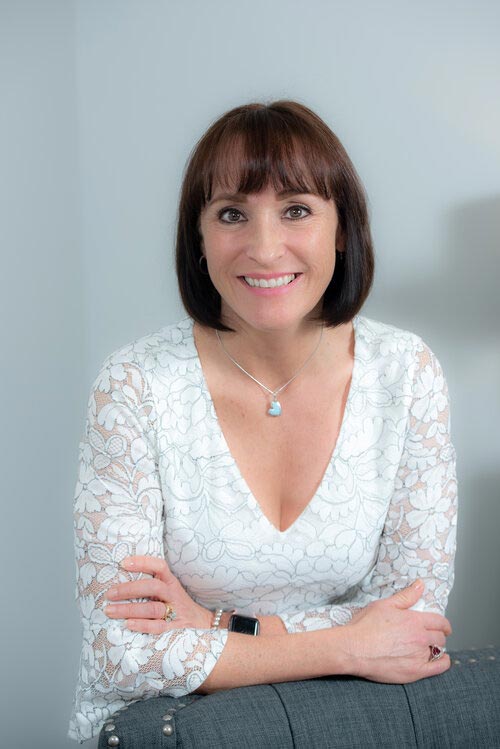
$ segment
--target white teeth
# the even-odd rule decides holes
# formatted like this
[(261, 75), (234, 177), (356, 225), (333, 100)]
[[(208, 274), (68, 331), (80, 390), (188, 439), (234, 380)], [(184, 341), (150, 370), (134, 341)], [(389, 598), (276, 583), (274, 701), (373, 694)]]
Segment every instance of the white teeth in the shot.
[(281, 277), (273, 278), (268, 280), (264, 279), (254, 279), (250, 277), (245, 276), (244, 278), (248, 285), (255, 287), (269, 288), (286, 285), (295, 279), (296, 274), (289, 274)]

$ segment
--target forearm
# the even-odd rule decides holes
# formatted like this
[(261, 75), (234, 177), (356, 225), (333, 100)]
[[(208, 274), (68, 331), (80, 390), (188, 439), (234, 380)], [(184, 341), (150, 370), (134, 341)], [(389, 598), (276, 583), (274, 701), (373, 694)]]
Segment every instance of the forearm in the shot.
[(233, 632), (229, 632), (227, 643), (215, 666), (203, 684), (197, 689), (195, 693), (206, 694), (221, 690), (251, 685), (301, 680), (335, 674), (349, 674), (349, 657), (347, 645), (347, 627), (340, 627), (302, 633), (252, 636)]

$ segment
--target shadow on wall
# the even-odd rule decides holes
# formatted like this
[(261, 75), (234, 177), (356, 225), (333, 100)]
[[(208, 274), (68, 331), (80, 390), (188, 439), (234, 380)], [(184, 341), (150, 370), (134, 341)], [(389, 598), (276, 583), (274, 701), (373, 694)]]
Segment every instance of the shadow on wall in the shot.
[[(424, 284), (402, 285), (392, 290), (390, 303), (400, 326), (419, 333), (437, 355), (444, 369), (451, 395), (451, 434), (457, 453), (458, 494), (459, 500), (458, 537), (454, 587), (451, 593), (447, 613), (454, 630), (447, 643), (449, 650), (500, 644), (500, 517), (499, 431), (500, 423), (500, 196), (491, 198), (455, 206), (445, 217), (444, 232), (439, 245), (444, 248), (437, 267)], [(424, 331), (432, 331), (432, 341)]]
[(448, 218), (445, 240), (447, 264), (446, 294), (431, 288), (426, 307), (439, 331), (442, 319), (455, 352), (450, 374), (458, 407), (452, 410), (452, 433), (458, 454), (459, 521), (456, 566), (456, 590), (452, 591), (448, 615), (460, 640), (460, 647), (500, 644), (500, 545), (498, 535), (500, 527), (500, 474), (498, 456), (498, 427), (500, 420), (500, 297), (498, 290), (500, 275), (500, 196), (462, 205), (452, 210)]
[[(454, 597), (455, 587), (452, 592), (447, 614), (454, 630), (447, 643), (448, 649), (492, 645), (500, 646), (500, 582), (500, 545), (498, 535), (500, 524), (500, 471), (485, 475), (472, 475), (459, 483), (459, 513), (457, 552), (455, 570), (457, 586), (465, 600)], [(455, 644), (455, 633), (460, 643)], [(468, 506), (462, 511), (462, 506), (466, 502)]]
[(451, 209), (445, 220), (443, 239), (438, 243), (445, 247), (440, 266), (430, 275), (423, 288), (419, 289), (412, 285), (403, 285), (391, 290), (391, 308), (397, 312), (398, 319), (408, 320), (409, 330), (416, 319), (423, 329), (436, 331), (436, 338), (449, 340), (456, 352), (473, 350), (486, 342), (496, 346), (497, 358), (500, 353), (500, 296), (498, 289), (500, 274), (500, 196), (464, 204)]
[[(500, 316), (500, 296), (498, 292), (498, 285), (500, 274), (500, 196), (462, 205), (450, 211), (447, 224), (448, 228), (444, 241), (447, 248), (446, 256), (451, 260), (447, 267), (447, 295), (441, 295), (441, 304), (436, 304), (435, 315), (447, 319), (453, 317), (455, 323), (451, 330), (456, 332), (459, 344), (466, 349), (470, 343), (473, 349), (477, 343), (481, 345), (486, 342), (495, 346), (494, 356), (500, 355), (500, 329), (498, 323)], [(434, 295), (439, 300), (439, 292)]]
[(452, 433), (455, 427), (461, 440), (459, 475), (459, 513), (456, 576), (461, 594), (465, 592), (466, 604), (451, 597), (450, 620), (454, 609), (460, 614), (460, 621), (455, 617), (460, 634), (461, 646), (500, 644), (500, 545), (498, 535), (500, 527), (500, 474), (498, 456), (500, 412), (500, 295), (498, 290), (500, 278), (500, 196), (463, 205), (453, 210), (449, 218), (447, 244), (451, 277), (444, 305), (436, 310), (438, 316), (453, 317), (454, 323), (447, 326), (459, 339), (453, 342), (457, 355), (457, 363), (464, 375), (455, 374), (461, 407), (460, 421), (452, 419)]

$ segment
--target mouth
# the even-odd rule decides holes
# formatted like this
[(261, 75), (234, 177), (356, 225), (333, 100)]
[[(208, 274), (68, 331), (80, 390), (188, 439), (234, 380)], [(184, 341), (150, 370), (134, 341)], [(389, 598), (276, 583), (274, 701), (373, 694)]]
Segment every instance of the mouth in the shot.
[(292, 283), (302, 273), (289, 273), (267, 278), (252, 276), (239, 276), (239, 278), (245, 282), (248, 286), (256, 288), (273, 288), (286, 286)]

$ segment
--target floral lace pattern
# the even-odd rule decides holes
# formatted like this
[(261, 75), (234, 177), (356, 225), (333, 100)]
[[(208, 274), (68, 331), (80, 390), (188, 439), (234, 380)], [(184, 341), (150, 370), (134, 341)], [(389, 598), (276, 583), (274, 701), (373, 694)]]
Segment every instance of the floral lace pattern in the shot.
[(194, 342), (192, 319), (186, 318), (126, 345), (108, 356), (90, 390), (85, 433), (79, 449), (79, 471), (74, 500), (76, 570), (76, 594), (82, 619), (83, 643), (75, 702), (68, 736), (81, 741), (97, 734), (106, 718), (131, 701), (161, 695), (181, 696), (196, 690), (212, 671), (227, 641), (228, 630), (179, 629), (155, 636), (128, 631), (123, 620), (111, 620), (104, 614), (105, 592), (115, 583), (138, 578), (118, 565), (126, 555), (147, 554), (163, 557), (194, 600), (208, 608), (232, 608), (251, 615), (278, 614), (290, 633), (346, 624), (355, 609), (392, 594), (420, 576), (426, 589), (414, 609), (444, 613), (454, 578), (457, 505), (456, 456), (451, 440), (447, 384), (438, 360), (419, 335), (359, 315), (354, 318), (355, 360), (351, 385), (337, 445), (316, 494), (291, 526), (281, 532), (268, 521), (238, 470), (219, 425)]

